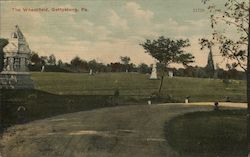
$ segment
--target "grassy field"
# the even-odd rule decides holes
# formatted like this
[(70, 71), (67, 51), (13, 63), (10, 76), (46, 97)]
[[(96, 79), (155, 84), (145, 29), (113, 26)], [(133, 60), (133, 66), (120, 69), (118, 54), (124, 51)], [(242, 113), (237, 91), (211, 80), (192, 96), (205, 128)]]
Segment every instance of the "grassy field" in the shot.
[(247, 143), (246, 132), (247, 128), (246, 117), (246, 110), (224, 110), (220, 111), (200, 112), (193, 113), (189, 113), (175, 118), (166, 123), (165, 127), (166, 137), (170, 145), (178, 151), (182, 156), (189, 157), (238, 157), (242, 157), (247, 156)]
[[(151, 94), (157, 92), (160, 80), (149, 80), (147, 75), (135, 73), (102, 73), (91, 76), (87, 74), (73, 73), (40, 73), (32, 73), (32, 78), (34, 81), (36, 90), (5, 90), (2, 96), (5, 105), (2, 108), (4, 112), (2, 112), (4, 121), (2, 125), (7, 126), (18, 123), (19, 119), (17, 111), (18, 106), (22, 105), (26, 107), (26, 121), (30, 121), (44, 118), (66, 113), (119, 105), (146, 104)], [(165, 77), (163, 88), (163, 99), (152, 99), (152, 103), (177, 102), (183, 102), (186, 96), (191, 96), (191, 101), (225, 101), (225, 97), (228, 96), (232, 102), (245, 102), (246, 100), (245, 92), (246, 88), (246, 81), (232, 81), (228, 84), (224, 84), (222, 80), (192, 78), (184, 78), (180, 77), (170, 78)], [(117, 98), (113, 97), (114, 91), (118, 88), (120, 92), (120, 96)]]
[[(151, 157), (155, 156), (160, 157), (190, 157), (189, 153), (181, 148), (188, 144), (180, 140), (186, 138), (189, 142), (188, 151), (192, 151), (196, 152), (197, 157), (211, 157), (206, 154), (203, 156), (205, 151), (209, 151), (216, 146), (228, 150), (224, 145), (220, 146), (214, 138), (223, 135), (219, 140), (232, 140), (228, 143), (234, 143), (239, 144), (233, 149), (234, 153), (239, 147), (244, 147), (244, 115), (244, 111), (233, 114), (229, 112), (217, 115), (212, 112), (198, 112), (190, 118), (184, 116), (184, 124), (179, 122), (177, 118), (173, 118), (189, 112), (204, 111), (212, 111), (212, 106), (203, 106), (187, 104), (173, 104), (145, 105), (150, 95), (158, 90), (160, 80), (149, 80), (147, 75), (135, 73), (102, 73), (91, 76), (87, 74), (67, 73), (32, 73), (32, 78), (35, 84), (35, 90), (4, 90), (2, 97), (6, 102), (4, 106), (6, 112), (3, 112), (6, 120), (5, 124), (15, 124), (20, 118), (16, 108), (20, 105), (24, 105), (27, 109), (25, 113), (25, 120), (30, 122), (20, 125), (15, 125), (6, 129), (0, 143), (4, 145), (3, 150), (3, 156), (10, 156), (14, 157), (23, 156), (29, 157), (36, 156), (58, 157), (101, 156), (128, 157), (126, 156)], [(225, 101), (225, 96), (229, 97), (231, 101), (240, 102), (246, 102), (246, 82), (231, 80), (226, 85), (222, 80), (191, 78), (174, 77), (176, 78), (165, 78), (163, 88), (163, 97), (172, 99), (164, 99), (163, 102), (183, 102), (186, 96), (190, 96), (192, 101)], [(164, 127), (166, 122), (173, 125), (169, 127), (172, 131), (171, 137), (165, 136)], [(115, 89), (119, 89), (120, 93), (117, 104), (113, 96)], [(189, 136), (193, 139), (188, 139), (188, 135), (201, 135), (197, 131), (202, 133), (206, 136), (202, 136), (203, 142), (199, 137)], [(208, 149), (200, 151), (197, 141), (203, 146), (207, 144)], [(224, 155), (223, 150), (220, 152), (211, 151), (210, 155)], [(177, 143), (183, 142), (184, 145), (175, 145), (174, 139), (179, 140)], [(132, 104), (138, 104), (134, 106), (126, 106), (122, 107), (116, 105), (131, 105)], [(170, 147), (168, 141), (177, 150), (177, 152)], [(199, 127), (205, 120), (204, 127)], [(218, 130), (211, 130), (211, 128), (218, 128)], [(188, 134), (180, 132), (186, 130)], [(224, 128), (230, 131), (230, 133), (226, 132)], [(239, 155), (244, 154), (243, 150)], [(232, 153), (234, 156), (239, 154)], [(236, 128), (233, 126), (237, 123)], [(217, 122), (210, 124), (209, 122)]]
[[(56, 94), (65, 95), (113, 95), (115, 89), (118, 88), (120, 91), (120, 95), (126, 96), (143, 97), (149, 97), (153, 93), (157, 92), (161, 80), (148, 80), (149, 75), (134, 73), (100, 73), (93, 76), (87, 74), (71, 73), (32, 73), (32, 79), (34, 80), (36, 89)], [(223, 81), (218, 79), (206, 79), (196, 78), (178, 77), (170, 78), (166, 77), (164, 81), (162, 93), (165, 96), (171, 97), (172, 99), (180, 102), (184, 101), (186, 96), (190, 96), (190, 101), (226, 101), (225, 97), (229, 97), (230, 101), (241, 102), (246, 102), (246, 82), (237, 80), (230, 80), (228, 84), (223, 83)]]

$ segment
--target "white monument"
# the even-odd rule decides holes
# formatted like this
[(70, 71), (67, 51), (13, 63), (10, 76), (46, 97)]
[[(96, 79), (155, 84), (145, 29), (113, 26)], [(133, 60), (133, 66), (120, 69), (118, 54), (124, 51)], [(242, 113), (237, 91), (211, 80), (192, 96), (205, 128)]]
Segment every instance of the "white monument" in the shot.
[(159, 79), (157, 77), (157, 73), (156, 64), (153, 64), (151, 73), (150, 78), (151, 79)]
[(90, 68), (89, 75), (93, 75), (93, 70), (91, 69)]
[(173, 71), (169, 71), (168, 73), (170, 78), (173, 78), (174, 74), (173, 75)]
[(0, 88), (16, 89), (29, 88), (34, 88), (33, 82), (30, 77), (30, 73), (28, 71), (29, 58), (30, 58), (31, 51), (27, 42), (23, 34), (17, 25), (16, 25), (13, 32), (12, 31), (11, 36), (8, 40), (9, 43), (3, 48), (4, 56), (4, 66), (3, 70), (0, 74)]
[(41, 72), (44, 72), (45, 66), (43, 65), (41, 69)]

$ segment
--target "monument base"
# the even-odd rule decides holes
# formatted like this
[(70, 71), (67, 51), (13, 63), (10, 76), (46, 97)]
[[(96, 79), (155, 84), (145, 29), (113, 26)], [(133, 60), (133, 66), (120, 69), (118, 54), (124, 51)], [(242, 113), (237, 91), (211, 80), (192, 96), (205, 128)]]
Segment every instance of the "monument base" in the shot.
[(29, 72), (16, 72), (8, 71), (4, 71), (0, 73), (0, 88), (9, 89), (33, 89), (34, 87), (33, 81)]
[(158, 78), (156, 77), (149, 77), (150, 80), (158, 80)]

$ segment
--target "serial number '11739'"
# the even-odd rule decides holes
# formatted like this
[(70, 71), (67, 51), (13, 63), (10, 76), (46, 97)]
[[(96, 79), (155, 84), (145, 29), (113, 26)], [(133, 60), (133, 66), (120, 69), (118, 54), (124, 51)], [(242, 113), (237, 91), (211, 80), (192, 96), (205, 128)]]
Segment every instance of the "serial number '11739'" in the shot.
[(201, 8), (193, 8), (193, 12), (205, 12), (205, 9)]

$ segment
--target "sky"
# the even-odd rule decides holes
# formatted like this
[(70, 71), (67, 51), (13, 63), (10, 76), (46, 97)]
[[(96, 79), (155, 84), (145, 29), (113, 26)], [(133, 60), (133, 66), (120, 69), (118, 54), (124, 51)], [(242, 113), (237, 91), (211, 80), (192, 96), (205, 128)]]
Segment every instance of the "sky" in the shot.
[[(195, 55), (195, 61), (192, 65), (205, 66), (207, 62), (208, 49), (201, 51), (198, 39), (203, 37), (207, 38), (211, 37), (212, 30), (210, 25), (209, 14), (201, 0), (137, 0), (133, 1), (125, 0), (77, 0), (43, 1), (39, 0), (31, 1), (16, 1), (0, 1), (0, 37), (9, 38), (11, 33), (14, 29), (14, 25), (18, 25), (25, 36), (28, 43), (31, 49), (41, 55), (48, 55), (53, 54), (59, 59), (68, 62), (76, 56), (86, 60), (95, 59), (100, 62), (107, 63), (120, 61), (120, 56), (129, 56), (132, 62), (136, 64), (144, 63), (151, 64), (156, 61), (150, 55), (145, 53), (143, 48), (139, 44), (144, 42), (147, 39), (156, 39), (160, 36), (163, 36), (175, 39), (190, 39), (191, 46), (185, 50)], [(44, 11), (23, 11), (28, 8), (33, 9), (48, 9), (48, 12)], [(211, 2), (219, 6), (223, 6), (223, 0)], [(220, 63), (222, 59), (219, 57), (214, 57), (215, 63)], [(68, 9), (68, 11), (63, 11), (63, 9)]]

